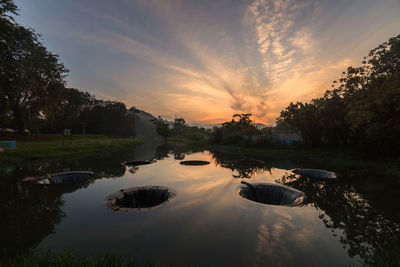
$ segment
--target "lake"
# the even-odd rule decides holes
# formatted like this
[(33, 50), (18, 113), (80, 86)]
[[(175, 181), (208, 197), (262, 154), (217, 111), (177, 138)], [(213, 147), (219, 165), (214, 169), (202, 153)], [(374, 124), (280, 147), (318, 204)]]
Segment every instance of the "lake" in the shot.
[[(313, 179), (292, 174), (289, 170), (295, 168), (321, 168), (295, 162), (245, 156), (239, 153), (209, 151), (182, 145), (158, 145), (150, 142), (131, 150), (85, 158), (39, 163), (0, 170), (1, 249), (9, 255), (16, 255), (32, 249), (59, 251), (71, 249), (82, 255), (95, 255), (106, 252), (135, 256), (138, 260), (163, 265), (184, 266), (361, 266), (368, 254), (390, 237), (399, 236), (400, 214), (396, 204), (400, 203), (399, 182), (388, 178), (351, 175), (347, 174), (335, 179)], [(163, 204), (154, 208), (130, 211), (113, 210), (105, 205), (105, 198), (121, 189), (147, 185), (162, 186), (173, 190), (177, 194)], [(242, 180), (251, 183), (275, 183), (289, 186), (306, 194), (306, 201), (301, 205), (296, 207), (263, 204), (248, 200), (239, 195)], [(22, 177), (77, 170), (87, 170), (95, 172), (94, 177), (85, 183), (62, 185), (31, 185), (20, 182)], [(154, 159), (155, 163), (134, 167), (121, 166), (121, 162), (134, 159), (139, 160)], [(204, 160), (212, 163), (202, 166), (186, 166), (179, 163), (183, 160)], [(251, 158), (259, 162), (251, 164), (239, 160)]]

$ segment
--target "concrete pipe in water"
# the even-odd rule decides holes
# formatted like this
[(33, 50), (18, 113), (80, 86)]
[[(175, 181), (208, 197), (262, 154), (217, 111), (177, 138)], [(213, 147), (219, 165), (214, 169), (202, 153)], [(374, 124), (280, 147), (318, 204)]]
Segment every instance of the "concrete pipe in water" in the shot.
[(242, 197), (252, 201), (270, 205), (295, 206), (299, 206), (304, 202), (305, 198), (305, 193), (302, 192), (290, 187), (282, 185), (270, 183), (266, 183), (252, 184), (242, 181), (243, 186), (241, 188), (239, 195)]
[(145, 165), (149, 164), (154, 163), (154, 160), (131, 160), (133, 161), (128, 161), (121, 163), (122, 165), (130, 167), (128, 166), (134, 166)]
[(27, 177), (21, 181), (28, 182), (39, 184), (68, 184), (81, 182), (87, 180), (89, 180), (94, 173), (90, 171), (72, 171), (68, 172), (64, 172), (52, 174), (48, 174), (43, 176), (37, 177)]
[(210, 162), (209, 161), (195, 160), (189, 160), (185, 161), (181, 161), (180, 163), (181, 165), (194, 166), (201, 166), (210, 164)]
[(144, 186), (142, 187), (136, 187), (128, 189), (122, 189), (106, 198), (106, 205), (110, 208), (114, 210), (126, 210), (124, 211), (135, 210), (148, 209), (163, 205), (169, 200), (175, 196), (176, 196), (176, 192), (168, 188), (160, 186)]

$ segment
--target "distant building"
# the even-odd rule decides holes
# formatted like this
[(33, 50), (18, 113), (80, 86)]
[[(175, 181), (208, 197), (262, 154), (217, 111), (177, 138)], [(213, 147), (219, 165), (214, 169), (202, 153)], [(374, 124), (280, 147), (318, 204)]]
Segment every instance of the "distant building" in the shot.
[(301, 142), (303, 141), (300, 135), (299, 135), (295, 133), (275, 133), (270, 135), (269, 134), (269, 138), (273, 140), (279, 141), (282, 144), (291, 145), (295, 142)]

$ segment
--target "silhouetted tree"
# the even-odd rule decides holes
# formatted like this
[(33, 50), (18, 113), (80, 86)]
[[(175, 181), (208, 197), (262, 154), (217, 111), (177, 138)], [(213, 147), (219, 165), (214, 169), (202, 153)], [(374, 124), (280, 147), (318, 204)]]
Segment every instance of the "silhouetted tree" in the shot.
[(253, 115), (249, 113), (245, 114), (234, 114), (232, 120), (224, 123), (223, 122), (221, 127), (214, 127), (211, 133), (210, 142), (214, 144), (222, 144), (226, 145), (231, 144), (250, 145), (255, 142), (253, 142), (252, 137), (256, 136), (261, 134), (261, 131), (256, 128), (253, 124), (253, 121), (249, 118)]
[(126, 108), (124, 104), (120, 102), (111, 101), (107, 101), (97, 100), (95, 105), (91, 108), (87, 108), (81, 113), (80, 120), (82, 123), (86, 124), (86, 129), (87, 133), (94, 134), (119, 135), (120, 136), (134, 136), (134, 119), (133, 115), (128, 113)]
[(97, 101), (94, 96), (86, 92), (81, 91), (77, 89), (71, 88), (65, 88), (60, 96), (60, 98), (57, 112), (54, 113), (52, 117), (48, 118), (47, 128), (51, 131), (60, 132), (66, 128), (72, 129), (73, 133), (83, 133), (87, 124), (81, 120), (81, 114), (84, 110), (93, 108)]
[(353, 144), (378, 152), (393, 154), (399, 153), (400, 141), (400, 105), (400, 35), (390, 39), (371, 51), (365, 58), (361, 67), (348, 67), (339, 80), (333, 82), (334, 89), (326, 92), (323, 98), (315, 99), (308, 103), (304, 104), (300, 102), (292, 103), (282, 111), (277, 121), (278, 125), (287, 127), (300, 134), (306, 143), (313, 146), (318, 145), (322, 142), (333, 145), (340, 144)]
[(13, 17), (6, 13), (10, 13), (16, 15), (17, 13), (17, 7), (13, 1), (14, 0), (0, 0), (0, 20), (13, 21)]
[(302, 104), (300, 101), (295, 104), (291, 103), (286, 109), (281, 112), (280, 119), (301, 135), (305, 143), (312, 146), (319, 145), (321, 141), (321, 134), (322, 130), (321, 125), (319, 119), (317, 116), (318, 107), (314, 102)]
[(163, 118), (159, 116), (158, 118), (154, 120), (155, 126), (156, 124), (156, 129), (157, 133), (163, 137), (165, 139), (171, 135), (171, 130), (170, 130), (168, 121), (164, 120)]
[(0, 4), (0, 21), (1, 27), (0, 42), (1, 46), (0, 53), (0, 96), (1, 104), (9, 108), (8, 116), (12, 119), (16, 127), (22, 130), (27, 126), (32, 126), (36, 119), (41, 119), (45, 118), (53, 108), (54, 101), (53, 100), (61, 91), (64, 87), (64, 79), (67, 71), (63, 64), (59, 62), (58, 56), (48, 51), (40, 42), (37, 34), (30, 29), (25, 28), (15, 23), (7, 14), (7, 12), (16, 13), (16, 7), (12, 1), (2, 1)]

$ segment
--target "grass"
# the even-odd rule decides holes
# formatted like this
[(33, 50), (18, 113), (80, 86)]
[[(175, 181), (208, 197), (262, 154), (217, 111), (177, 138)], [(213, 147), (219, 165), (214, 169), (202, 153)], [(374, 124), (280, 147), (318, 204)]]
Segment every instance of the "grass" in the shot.
[(349, 149), (332, 149), (326, 148), (310, 149), (292, 146), (280, 145), (274, 148), (256, 148), (236, 146), (211, 145), (193, 142), (191, 140), (171, 138), (167, 141), (174, 142), (183, 142), (192, 145), (198, 145), (213, 151), (220, 151), (238, 153), (249, 156), (257, 156), (267, 158), (273, 161), (278, 160), (291, 160), (299, 163), (310, 164), (324, 168), (330, 168), (336, 171), (344, 173), (348, 172), (355, 173), (368, 173), (368, 175), (376, 174), (382, 176), (400, 179), (400, 158), (379, 158), (372, 155)]
[(10, 166), (12, 164), (22, 163), (28, 161), (53, 159), (67, 157), (76, 157), (93, 155), (97, 153), (115, 151), (129, 147), (133, 147), (141, 143), (141, 140), (136, 138), (120, 138), (95, 135), (78, 135), (74, 136), (70, 139), (67, 138), (63, 141), (62, 135), (32, 135), (30, 136), (15, 136), (17, 143), (17, 148), (14, 150), (7, 150), (0, 153), (0, 167)]
[(396, 266), (400, 266), (400, 243), (399, 239), (395, 238), (393, 239), (388, 241), (387, 243), (384, 247), (380, 247), (375, 250), (373, 254), (368, 257), (368, 261), (370, 266), (389, 267)]
[(118, 255), (114, 254), (102, 254), (95, 257), (81, 257), (77, 256), (74, 252), (70, 251), (59, 253), (55, 253), (49, 252), (43, 253), (29, 254), (10, 259), (6, 259), (0, 260), (0, 266), (30, 267), (50, 266), (61, 267), (72, 267), (76, 266), (93, 267), (132, 267), (155, 266), (149, 263), (140, 263), (135, 260), (135, 258), (124, 258)]

